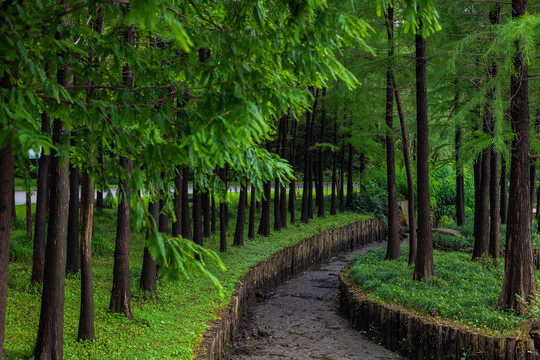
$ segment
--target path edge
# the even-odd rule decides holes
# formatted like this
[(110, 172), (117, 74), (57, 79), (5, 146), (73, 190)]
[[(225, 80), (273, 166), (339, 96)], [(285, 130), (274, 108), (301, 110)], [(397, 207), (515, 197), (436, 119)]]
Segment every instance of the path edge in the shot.
[(536, 352), (534, 342), (530, 337), (505, 335), (497, 336), (485, 334), (455, 323), (433, 317), (421, 315), (401, 307), (380, 303), (371, 299), (351, 280), (349, 275), (350, 265), (346, 265), (340, 273), (339, 278), (338, 298), (340, 311), (346, 316), (353, 327), (389, 350), (397, 352), (411, 359), (463, 359), (464, 353), (467, 359), (528, 360), (536, 359)]
[(220, 358), (227, 348), (231, 335), (238, 325), (241, 316), (260, 296), (265, 294), (276, 286), (313, 265), (318, 264), (339, 253), (351, 251), (375, 242), (382, 241), (386, 236), (386, 226), (381, 220), (374, 218), (372, 219), (362, 220), (337, 228), (328, 229), (304, 239), (275, 253), (265, 260), (255, 264), (241, 279), (236, 285), (231, 301), (216, 320), (210, 321), (208, 330), (204, 333), (195, 356), (196, 360), (211, 360)]

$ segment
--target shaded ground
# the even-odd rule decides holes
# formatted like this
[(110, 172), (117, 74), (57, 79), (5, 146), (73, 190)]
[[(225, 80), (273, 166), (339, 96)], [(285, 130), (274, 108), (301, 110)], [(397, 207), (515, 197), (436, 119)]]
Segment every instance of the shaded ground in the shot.
[(229, 360), (258, 359), (314, 359), (327, 360), (350, 359), (399, 359), (398, 355), (389, 351), (369, 340), (359, 332), (353, 329), (346, 319), (339, 312), (336, 306), (338, 275), (342, 267), (356, 254), (381, 245), (375, 244), (352, 253), (344, 254), (319, 267), (303, 273), (277, 288), (274, 293), (269, 294), (264, 301), (254, 306), (244, 317), (239, 327), (236, 338), (224, 358)]

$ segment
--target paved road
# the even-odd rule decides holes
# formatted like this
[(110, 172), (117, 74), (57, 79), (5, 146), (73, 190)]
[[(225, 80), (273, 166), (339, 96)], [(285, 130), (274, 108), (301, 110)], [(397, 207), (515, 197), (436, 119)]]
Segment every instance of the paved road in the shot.
[[(15, 191), (15, 205), (22, 205), (26, 203), (26, 193), (23, 191)], [(230, 186), (229, 189), (230, 192), (239, 192), (241, 188), (237, 185), (235, 186)], [(33, 191), (31, 198), (31, 202), (34, 203), (37, 201), (36, 191)], [(111, 188), (111, 191), (114, 197), (116, 197), (117, 188)], [(296, 188), (299, 190), (303, 189), (303, 184), (297, 184)], [(327, 189), (331, 188), (331, 184), (325, 184), (323, 188)], [(188, 190), (189, 194), (193, 192), (193, 188), (190, 186)], [(272, 184), (272, 191), (274, 187)], [(347, 188), (346, 184), (344, 188)]]
[(318, 360), (362, 359), (366, 360), (399, 359), (399, 355), (388, 350), (367, 339), (364, 335), (353, 329), (345, 317), (341, 315), (335, 307), (338, 283), (338, 275), (342, 267), (356, 254), (381, 245), (381, 243), (371, 245), (353, 253), (346, 253), (317, 268), (307, 271), (276, 289), (275, 293), (269, 295), (265, 301), (256, 305), (247, 314), (239, 328), (235, 339), (225, 358), (229, 360), (252, 360), (273, 359)]

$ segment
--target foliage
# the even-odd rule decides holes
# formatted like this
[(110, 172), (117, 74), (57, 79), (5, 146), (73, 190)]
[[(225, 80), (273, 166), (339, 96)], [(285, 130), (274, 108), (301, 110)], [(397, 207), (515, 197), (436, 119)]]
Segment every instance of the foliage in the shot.
[(352, 267), (350, 273), (352, 280), (373, 297), (384, 302), (395, 303), (428, 315), (434, 308), (438, 316), (458, 321), (466, 325), (491, 331), (506, 333), (512, 333), (516, 331), (516, 326), (523, 319), (512, 312), (502, 312), (496, 309), (504, 273), (504, 265), (502, 259), (500, 267), (486, 266), (483, 262), (470, 262), (470, 255), (457, 252), (448, 252), (434, 251), (434, 256), (436, 275), (426, 282), (413, 281), (413, 267), (407, 264), (407, 248), (402, 249), (403, 256), (393, 261), (384, 261), (384, 249), (380, 248), (357, 256), (351, 261)]

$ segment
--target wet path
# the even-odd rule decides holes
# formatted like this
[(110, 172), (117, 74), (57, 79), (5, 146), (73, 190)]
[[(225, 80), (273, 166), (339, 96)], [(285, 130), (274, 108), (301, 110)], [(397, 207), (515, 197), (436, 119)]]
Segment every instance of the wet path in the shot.
[(398, 359), (397, 354), (391, 352), (369, 340), (365, 336), (353, 329), (346, 319), (336, 310), (336, 301), (338, 281), (338, 275), (342, 267), (356, 254), (381, 245), (378, 243), (354, 252), (344, 254), (319, 267), (303, 273), (277, 288), (274, 293), (269, 294), (264, 302), (255, 305), (244, 318), (238, 330), (236, 338), (224, 359), (238, 360), (253, 359), (314, 359), (327, 360), (350, 359)]

